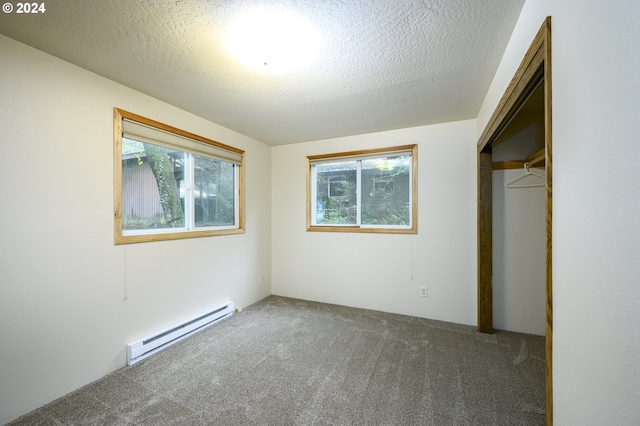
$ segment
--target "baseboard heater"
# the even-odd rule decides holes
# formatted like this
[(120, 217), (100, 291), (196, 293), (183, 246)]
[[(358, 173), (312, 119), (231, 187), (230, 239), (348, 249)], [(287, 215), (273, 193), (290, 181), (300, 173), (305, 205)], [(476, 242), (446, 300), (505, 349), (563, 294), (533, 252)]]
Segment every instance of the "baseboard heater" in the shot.
[(234, 302), (229, 302), (221, 306), (196, 316), (180, 323), (172, 327), (165, 329), (138, 341), (128, 344), (126, 348), (127, 358), (127, 365), (132, 365), (141, 360), (195, 333), (220, 321), (232, 315), (234, 311)]

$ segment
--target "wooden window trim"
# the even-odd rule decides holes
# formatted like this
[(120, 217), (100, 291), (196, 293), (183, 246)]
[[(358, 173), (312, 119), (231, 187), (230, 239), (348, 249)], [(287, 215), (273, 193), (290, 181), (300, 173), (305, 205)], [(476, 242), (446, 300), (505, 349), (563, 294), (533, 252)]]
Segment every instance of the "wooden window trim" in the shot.
[[(306, 161), (306, 230), (309, 232), (333, 232), (387, 234), (418, 234), (418, 228), (418, 148), (417, 144), (399, 146), (335, 153), (307, 156)], [(361, 227), (356, 225), (350, 226), (351, 225), (332, 226), (328, 225), (316, 226), (312, 225), (312, 214), (313, 204), (311, 184), (312, 185), (311, 169), (313, 161), (322, 160), (329, 160), (333, 159), (338, 160), (343, 157), (356, 157), (397, 152), (399, 151), (411, 151), (411, 183), (412, 187), (411, 200), (411, 228)]]
[[(246, 210), (245, 189), (245, 158), (244, 151), (198, 135), (165, 124), (118, 108), (114, 108), (114, 244), (124, 244), (192, 238), (223, 235), (240, 234), (245, 232), (245, 214)], [(238, 154), (242, 156), (241, 163), (238, 168), (238, 219), (236, 228), (228, 229), (212, 229), (137, 235), (123, 235), (122, 228), (122, 149), (123, 119), (134, 121), (157, 129), (184, 137)]]

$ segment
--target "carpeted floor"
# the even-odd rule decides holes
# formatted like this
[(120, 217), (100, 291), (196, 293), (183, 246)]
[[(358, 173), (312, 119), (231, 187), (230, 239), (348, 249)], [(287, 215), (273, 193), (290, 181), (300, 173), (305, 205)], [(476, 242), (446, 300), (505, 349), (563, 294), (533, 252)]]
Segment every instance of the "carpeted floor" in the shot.
[(371, 311), (272, 296), (219, 323), (133, 366), (124, 368), (16, 420), (13, 425), (370, 425), (544, 425), (545, 386), (544, 337), (505, 332), (489, 335), (477, 333), (473, 327)]

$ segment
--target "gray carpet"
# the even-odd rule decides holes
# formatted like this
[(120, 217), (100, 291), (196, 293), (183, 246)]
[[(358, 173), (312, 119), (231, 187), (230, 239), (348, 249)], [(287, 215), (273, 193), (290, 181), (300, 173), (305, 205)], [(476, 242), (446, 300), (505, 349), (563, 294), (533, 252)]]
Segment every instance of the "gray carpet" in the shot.
[(544, 337), (505, 332), (488, 335), (477, 333), (473, 327), (378, 312), (272, 296), (219, 323), (133, 366), (124, 368), (18, 419), (13, 425), (384, 425), (543, 425), (545, 400)]

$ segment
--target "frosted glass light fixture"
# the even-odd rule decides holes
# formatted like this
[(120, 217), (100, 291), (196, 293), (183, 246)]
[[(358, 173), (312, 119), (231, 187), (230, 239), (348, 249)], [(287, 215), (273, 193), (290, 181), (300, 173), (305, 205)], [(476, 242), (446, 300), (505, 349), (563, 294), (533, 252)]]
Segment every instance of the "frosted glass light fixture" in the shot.
[(275, 74), (280, 75), (287, 71), (300, 68), (306, 64), (316, 55), (320, 43), (317, 33), (304, 19), (289, 12), (266, 10), (259, 10), (242, 16), (231, 25), (226, 40), (226, 48), (231, 56), (245, 65), (257, 69), (264, 69)]

